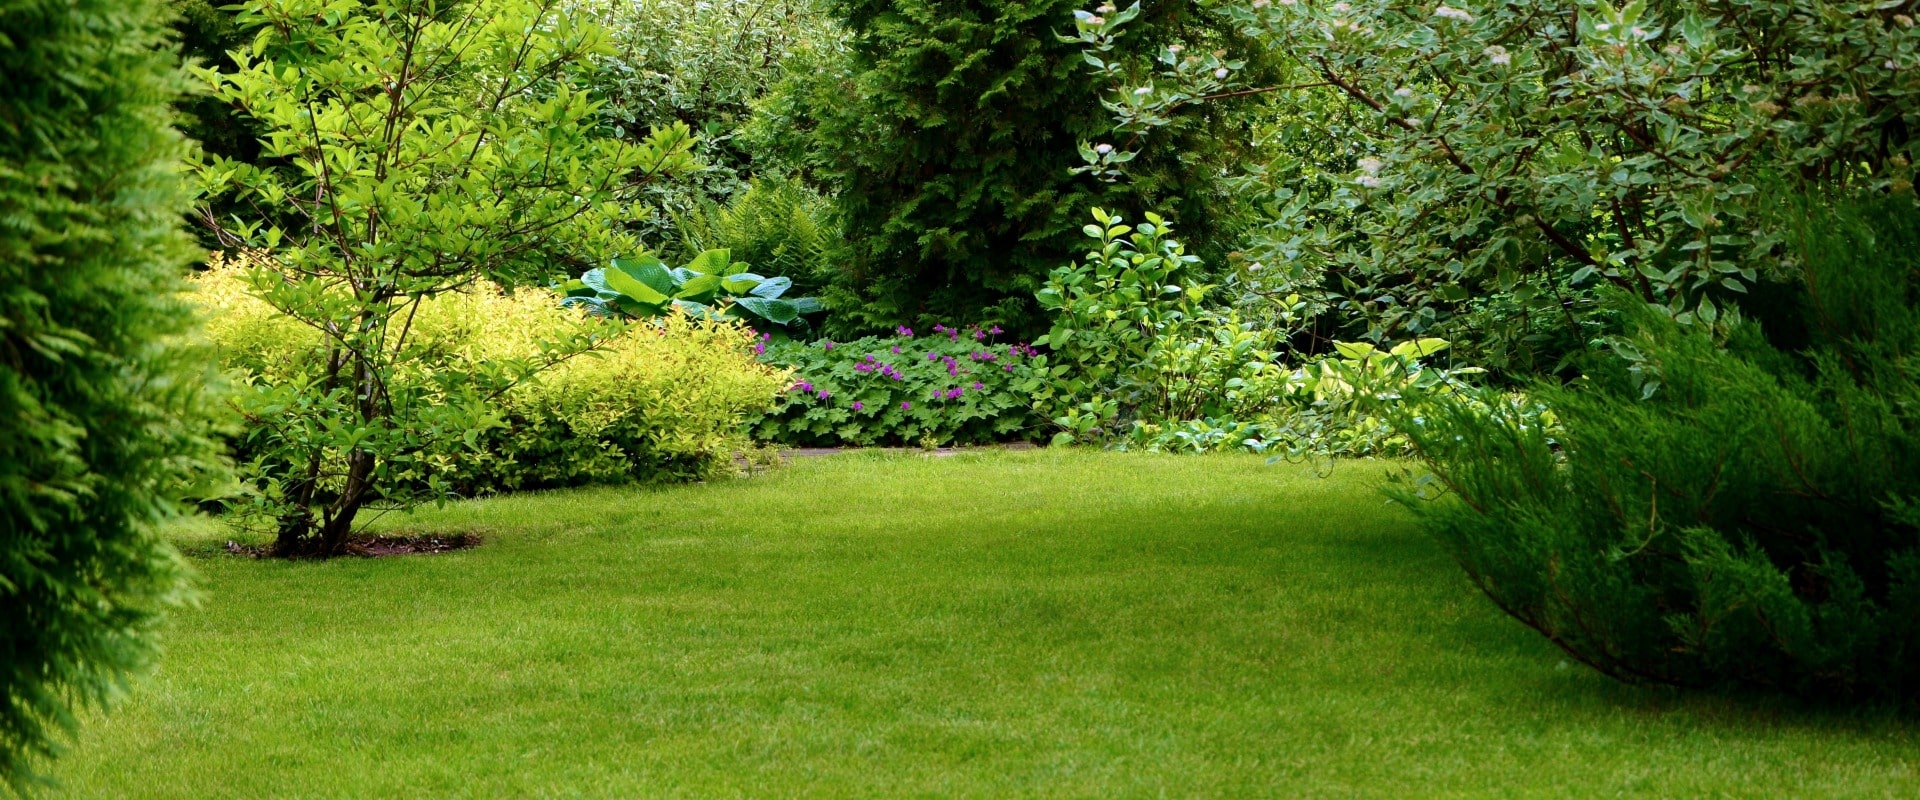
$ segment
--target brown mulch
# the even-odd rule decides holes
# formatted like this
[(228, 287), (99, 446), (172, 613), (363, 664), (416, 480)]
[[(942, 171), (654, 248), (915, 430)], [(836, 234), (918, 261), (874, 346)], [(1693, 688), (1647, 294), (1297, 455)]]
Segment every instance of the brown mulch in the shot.
[[(377, 557), (440, 553), (468, 549), (479, 546), (481, 539), (477, 533), (464, 532), (448, 534), (391, 535), (358, 535), (347, 541), (343, 555), (363, 557)], [(229, 553), (254, 558), (271, 557), (271, 547), (244, 545), (229, 540), (224, 547)]]

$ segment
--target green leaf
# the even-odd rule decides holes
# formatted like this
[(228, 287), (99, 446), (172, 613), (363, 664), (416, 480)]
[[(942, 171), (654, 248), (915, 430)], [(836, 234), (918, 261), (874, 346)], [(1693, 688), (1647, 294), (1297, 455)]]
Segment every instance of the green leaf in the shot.
[(735, 298), (738, 306), (749, 310), (758, 316), (779, 325), (787, 325), (799, 316), (799, 312), (792, 303), (786, 301), (753, 296)]
[[(686, 265), (688, 269), (707, 274), (729, 275), (732, 262), (730, 249), (722, 248), (707, 250), (697, 255)], [(744, 269), (746, 265), (742, 264), (739, 268)]]
[(751, 290), (750, 294), (759, 297), (770, 299), (778, 299), (793, 285), (793, 281), (787, 277), (774, 277), (766, 280)]
[(711, 300), (721, 287), (723, 280), (721, 276), (709, 274), (701, 274), (682, 283), (674, 297), (699, 302), (706, 302)]
[[(668, 293), (660, 289), (622, 269), (608, 269), (603, 274), (606, 285), (627, 299), (631, 299), (640, 303), (656, 307), (670, 300)], [(658, 273), (663, 280), (666, 276), (663, 268)], [(667, 288), (671, 288), (670, 281)]]

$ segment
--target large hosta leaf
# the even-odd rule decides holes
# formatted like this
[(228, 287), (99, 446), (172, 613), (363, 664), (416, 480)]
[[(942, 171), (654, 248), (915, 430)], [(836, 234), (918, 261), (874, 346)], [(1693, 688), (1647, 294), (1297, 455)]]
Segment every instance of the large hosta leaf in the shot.
[(784, 326), (798, 318), (799, 313), (792, 303), (782, 300), (751, 296), (734, 298), (737, 305), (768, 321)]

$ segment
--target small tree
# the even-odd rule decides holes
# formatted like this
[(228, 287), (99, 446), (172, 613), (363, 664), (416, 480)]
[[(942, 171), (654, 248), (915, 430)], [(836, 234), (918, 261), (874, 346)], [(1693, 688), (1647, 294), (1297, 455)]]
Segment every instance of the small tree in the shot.
[[(314, 331), (315, 350), (295, 379), (255, 387), (235, 401), (250, 423), (248, 475), (260, 510), (275, 519), (279, 554), (338, 554), (362, 509), (374, 501), (404, 506), (441, 494), (444, 486), (418, 492), (389, 479), (391, 467), (437, 448), (458, 447), (492, 424), (483, 401), (541, 368), (593, 346), (591, 334), (552, 344), (542, 357), (416, 376), (408, 371), (423, 355), (407, 334), (420, 299), (466, 287), (482, 277), (506, 285), (542, 280), (639, 248), (616, 224), (624, 215), (617, 192), (633, 175), (656, 176), (691, 167), (691, 136), (684, 126), (660, 130), (638, 144), (593, 136), (598, 106), (575, 87), (585, 58), (605, 48), (601, 30), (557, 12), (562, 0), (254, 0), (240, 21), (259, 30), (250, 51), (235, 53), (237, 73), (199, 72), (216, 94), (256, 120), (263, 130), (261, 167), (212, 157), (198, 168), (212, 198), (230, 194), (256, 207), (262, 220), (298, 218), (298, 226), (206, 216), (228, 243), (255, 249), (253, 285), (261, 298)], [(451, 400), (421, 402), (430, 383)]]
[(182, 512), (177, 498), (219, 469), (205, 414), (210, 371), (204, 354), (183, 345), (195, 315), (179, 294), (191, 251), (178, 221), (190, 202), (176, 169), (184, 148), (168, 108), (186, 84), (177, 53), (167, 43), (163, 14), (151, 4), (98, 0), (29, 0), (0, 6), (0, 68), (10, 85), (0, 96), (0, 786), (26, 788), (32, 759), (54, 755), (58, 733), (75, 727), (77, 707), (101, 705), (153, 656), (153, 628), (182, 591), (185, 568), (153, 530), (156, 523)]

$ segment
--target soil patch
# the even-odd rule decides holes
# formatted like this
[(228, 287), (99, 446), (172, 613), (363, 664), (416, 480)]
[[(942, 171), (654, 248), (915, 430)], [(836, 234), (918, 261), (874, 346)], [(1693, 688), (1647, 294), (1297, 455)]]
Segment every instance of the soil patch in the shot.
[[(481, 543), (481, 537), (473, 531), (447, 534), (388, 535), (359, 535), (347, 540), (343, 555), (363, 557), (377, 557), (440, 553), (473, 548)], [(255, 558), (269, 557), (272, 551), (266, 546), (243, 545), (229, 540), (225, 545), (229, 553)]]

